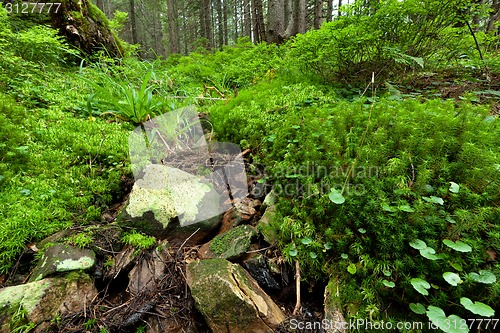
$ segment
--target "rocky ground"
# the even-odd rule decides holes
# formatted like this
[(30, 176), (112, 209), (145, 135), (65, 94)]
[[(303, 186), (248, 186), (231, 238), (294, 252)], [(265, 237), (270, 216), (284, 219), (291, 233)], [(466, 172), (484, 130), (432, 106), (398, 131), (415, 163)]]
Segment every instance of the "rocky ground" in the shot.
[[(183, 225), (182, 220), (193, 207), (184, 206), (185, 212), (177, 210), (179, 217), (168, 216), (169, 223), (160, 218), (169, 208), (163, 205), (147, 211), (132, 206), (141, 204), (143, 197), (150, 199), (161, 195), (146, 187), (139, 189), (136, 182), (129, 197), (105, 213), (101, 223), (60, 232), (39, 243), (30, 245), (10, 275), (2, 277), (0, 293), (0, 332), (10, 332), (16, 329), (21, 332), (266, 332), (307, 332), (324, 331), (320, 329), (292, 330), (291, 320), (317, 322), (325, 318), (343, 320), (341, 313), (337, 311), (334, 296), (328, 294), (325, 302), (325, 284), (308, 285), (303, 280), (301, 291), (302, 301), (300, 311), (292, 316), (296, 303), (295, 268), (287, 264), (273, 243), (273, 236), (263, 226), (273, 218), (275, 197), (257, 177), (248, 176), (247, 181), (249, 193), (232, 199), (230, 207), (215, 218), (199, 219), (188, 225)], [(157, 242), (141, 250), (141, 244), (123, 244), (123, 236), (133, 228), (157, 237)], [(206, 191), (199, 195), (190, 192), (191, 199), (196, 206), (208, 195)], [(190, 191), (198, 187), (190, 183)]]

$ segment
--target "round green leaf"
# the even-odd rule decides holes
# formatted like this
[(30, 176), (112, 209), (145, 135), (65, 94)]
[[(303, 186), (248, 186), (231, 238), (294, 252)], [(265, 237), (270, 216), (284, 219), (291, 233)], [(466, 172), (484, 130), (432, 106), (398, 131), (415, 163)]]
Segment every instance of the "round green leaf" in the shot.
[(330, 193), (329, 194), (329, 198), (333, 203), (338, 204), (343, 204), (345, 201), (345, 199), (341, 193), (342, 192), (337, 191), (336, 189), (332, 188)]
[(423, 305), (419, 303), (410, 303), (410, 305), (409, 306), (412, 311), (417, 314), (424, 314), (426, 313), (426, 309), (425, 309), (424, 305)]
[(316, 259), (317, 258), (317, 254), (314, 252), (310, 252), (309, 254), (312, 259)]
[(459, 241), (454, 242), (450, 240), (446, 239), (442, 241), (445, 245), (457, 251), (462, 252), (471, 252), (472, 250), (472, 248), (467, 244), (463, 242)]
[(431, 196), (430, 198), (432, 203), (436, 203), (437, 204), (442, 205), (444, 204), (444, 200), (442, 198), (434, 196)]
[(384, 279), (382, 282), (386, 287), (393, 288), (395, 287), (395, 283), (391, 281), (388, 281)]
[(293, 257), (297, 256), (298, 252), (296, 249), (293, 249), (289, 251), (289, 255)]
[(443, 272), (443, 277), (450, 285), (455, 286), (463, 282), (458, 274), (451, 272), (445, 272), (444, 274)]
[(302, 239), (301, 242), (305, 245), (307, 245), (311, 243), (312, 242), (312, 238), (308, 237), (306, 237)]
[(480, 269), (479, 274), (475, 273), (470, 273), (469, 276), (473, 281), (486, 284), (492, 284), (496, 282), (496, 276), (490, 271), (485, 270), (481, 270)]
[(459, 191), (459, 185), (457, 183), (451, 182), (450, 181), (450, 186), (449, 191), (453, 193), (458, 193)]
[(348, 266), (347, 271), (351, 274), (355, 274), (357, 270), (356, 266), (354, 266), (356, 265), (352, 263)]
[(425, 280), (420, 278), (412, 278), (410, 281), (410, 282), (416, 291), (425, 296), (429, 295), (428, 291), (426, 290), (431, 288), (430, 284)]
[(386, 270), (385, 270), (384, 269), (383, 274), (388, 277), (389, 275), (390, 277), (392, 273), (390, 272), (392, 271)]
[(344, 253), (342, 253), (341, 256), (342, 259), (347, 259), (348, 257), (348, 255)]
[(469, 299), (470, 298), (463, 297), (460, 299), (460, 303), (468, 310), (477, 315), (480, 315), (486, 317), (491, 317), (495, 315), (495, 311), (489, 306), (481, 302), (474, 302)]
[(409, 243), (410, 246), (415, 249), (419, 250), (427, 248), (427, 246), (425, 242), (419, 239), (417, 239)]
[(366, 229), (362, 228), (359, 228), (358, 231), (359, 232), (362, 234), (365, 234), (366, 233)]
[(402, 205), (398, 206), (398, 208), (400, 211), (409, 212), (409, 213), (414, 212), (414, 209), (410, 207), (412, 206), (406, 205)]
[(325, 242), (323, 246), (324, 246), (325, 250), (330, 250), (332, 248), (332, 244), (329, 242)]

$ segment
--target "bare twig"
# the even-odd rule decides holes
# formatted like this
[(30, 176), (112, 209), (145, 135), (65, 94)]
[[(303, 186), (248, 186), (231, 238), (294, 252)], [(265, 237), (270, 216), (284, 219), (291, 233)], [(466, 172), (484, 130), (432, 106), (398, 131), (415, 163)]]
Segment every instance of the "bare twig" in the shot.
[(193, 232), (181, 245), (177, 251), (178, 254), (182, 248), (190, 238), (196, 234), (200, 229), (199, 227), (198, 229)]
[(294, 309), (292, 315), (295, 316), (300, 312), (301, 308), (301, 293), (300, 282), (301, 278), (300, 273), (300, 265), (298, 259), (296, 262), (296, 272), (295, 276), (296, 280), (296, 304)]
[(92, 169), (92, 166), (93, 164), (96, 160), (100, 154), (101, 152), (102, 146), (106, 138), (104, 131), (101, 131), (102, 135), (102, 139), (99, 146), (97, 154), (94, 157), (90, 162), (89, 167), (89, 169)]

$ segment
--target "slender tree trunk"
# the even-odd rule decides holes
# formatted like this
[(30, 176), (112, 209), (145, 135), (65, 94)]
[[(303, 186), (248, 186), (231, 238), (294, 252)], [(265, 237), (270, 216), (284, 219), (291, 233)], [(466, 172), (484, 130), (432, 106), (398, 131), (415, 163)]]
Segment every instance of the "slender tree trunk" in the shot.
[[(495, 23), (500, 20), (500, 0), (494, 0), (491, 6), (491, 9), (490, 16), (487, 23), (486, 27), (486, 31), (487, 33), (493, 31), (495, 28)], [(500, 26), (499, 28), (499, 35), (500, 33)]]
[(314, 27), (315, 29), (319, 29), (321, 26), (323, 18), (323, 1), (321, 0), (315, 0), (314, 13)]
[(331, 22), (333, 17), (333, 1), (335, 0), (328, 0), (327, 3), (327, 10), (326, 17), (325, 17), (327, 22)]
[(223, 23), (224, 39), (224, 43), (226, 46), (229, 42), (228, 22), (228, 6), (227, 4), (228, 0), (224, 0), (223, 3)]
[[(222, 5), (221, 0), (215, 0), (215, 7), (217, 19), (217, 31), (218, 43), (217, 47), (221, 48), (224, 44), (224, 31), (223, 20)], [(215, 24), (215, 19), (214, 21), (214, 26)]]
[(239, 22), (238, 3), (237, 1), (234, 1), (234, 13), (233, 17), (234, 29), (234, 42), (236, 43), (239, 37)]
[(283, 42), (285, 33), (285, 0), (268, 0), (268, 27), (266, 36), (269, 43), (273, 43), (280, 44)]
[(212, 19), (211, 0), (203, 0), (202, 12), (203, 20), (203, 25), (204, 29), (203, 33), (203, 37), (207, 39), (208, 43), (207, 47), (211, 49), (212, 47), (213, 49), (213, 32)]
[(250, 0), (243, 0), (243, 9), (242, 13), (244, 20), (244, 35), (251, 37), (252, 35), (252, 29), (251, 10), (251, 4)]
[(135, 9), (135, 0), (129, 0), (130, 19), (131, 27), (132, 42), (133, 44), (137, 44), (138, 43), (137, 32), (136, 18)]
[(338, 16), (341, 16), (342, 15), (341, 8), (342, 4), (342, 0), (338, 0)]
[(103, 0), (96, 0), (96, 4), (99, 9), (104, 12), (104, 7)]
[(168, 24), (169, 46), (169, 51), (171, 54), (175, 53), (179, 53), (179, 44), (178, 37), (176, 20), (177, 14), (176, 7), (174, 4), (174, 0), (167, 0), (167, 8)]
[(255, 43), (259, 43), (265, 40), (265, 30), (263, 14), (263, 9), (262, 0), (252, 0), (253, 14), (254, 37), (254, 41)]

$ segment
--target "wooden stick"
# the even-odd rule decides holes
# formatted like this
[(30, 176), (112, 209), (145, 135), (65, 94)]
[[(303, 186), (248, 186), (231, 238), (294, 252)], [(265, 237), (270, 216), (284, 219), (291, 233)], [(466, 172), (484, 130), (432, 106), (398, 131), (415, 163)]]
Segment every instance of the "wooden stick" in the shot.
[(296, 272), (295, 276), (296, 280), (296, 299), (297, 299), (295, 307), (293, 311), (292, 316), (297, 316), (301, 309), (301, 302), (300, 283), (301, 278), (300, 275), (300, 265), (298, 259), (296, 262)]

